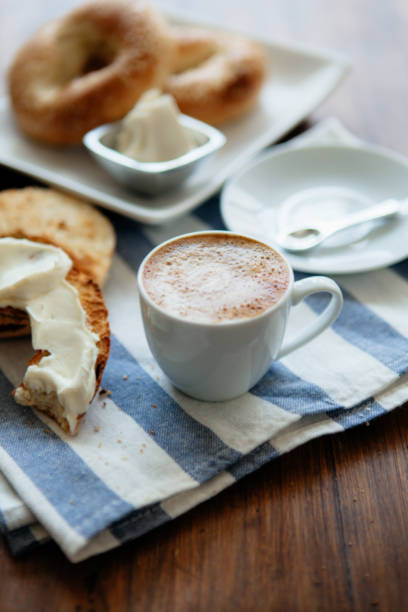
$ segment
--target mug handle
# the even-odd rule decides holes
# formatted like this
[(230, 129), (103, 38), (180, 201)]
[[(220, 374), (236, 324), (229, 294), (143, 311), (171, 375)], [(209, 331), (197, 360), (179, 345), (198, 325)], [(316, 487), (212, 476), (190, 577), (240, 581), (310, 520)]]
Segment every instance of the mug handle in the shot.
[(330, 278), (322, 276), (314, 276), (295, 282), (292, 292), (292, 305), (294, 306), (307, 297), (315, 293), (326, 292), (330, 294), (331, 298), (329, 303), (323, 311), (313, 323), (291, 340), (283, 344), (275, 359), (280, 359), (296, 349), (304, 345), (318, 335), (333, 323), (338, 316), (342, 308), (343, 302), (343, 298), (341, 290), (337, 284)]

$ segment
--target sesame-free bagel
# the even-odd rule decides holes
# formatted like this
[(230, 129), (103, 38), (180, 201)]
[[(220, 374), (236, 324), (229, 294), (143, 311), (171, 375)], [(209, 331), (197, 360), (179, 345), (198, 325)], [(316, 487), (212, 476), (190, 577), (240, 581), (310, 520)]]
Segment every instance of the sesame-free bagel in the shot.
[(106, 216), (95, 207), (81, 199), (51, 188), (33, 186), (20, 189), (8, 189), (0, 192), (0, 237), (8, 236), (29, 238), (41, 236), (53, 244), (57, 245), (75, 257), (77, 267), (93, 278), (102, 287), (109, 271), (116, 241), (114, 228)]
[(256, 101), (265, 76), (266, 66), (266, 57), (260, 45), (242, 36), (209, 29), (183, 26), (173, 26), (172, 31), (175, 47), (172, 73), (165, 84), (165, 90), (174, 96), (181, 112), (211, 124), (219, 124), (239, 117), (253, 107)]
[(172, 42), (165, 20), (142, 0), (113, 0), (91, 3), (78, 7), (68, 14), (43, 26), (18, 52), (9, 70), (9, 87), (12, 104), (18, 124), (25, 133), (35, 139), (52, 144), (68, 144), (79, 143), (86, 132), (98, 125), (120, 119), (132, 108), (143, 91), (151, 87), (161, 86), (168, 74), (171, 57)]
[[(110, 350), (110, 329), (108, 319), (108, 312), (100, 289), (92, 279), (85, 273), (72, 267), (67, 276), (66, 280), (77, 290), (80, 302), (86, 314), (88, 327), (98, 336), (97, 346), (98, 354), (95, 363), (95, 381), (94, 396), (99, 388)], [(74, 435), (78, 433), (80, 423), (86, 413), (79, 414), (74, 426), (70, 425), (66, 417), (62, 406), (53, 394), (48, 395), (35, 389), (28, 387), (23, 382), (12, 392), (17, 402), (26, 406), (31, 406), (45, 413), (57, 423), (67, 434)], [(38, 349), (28, 363), (27, 367), (39, 364), (48, 353)]]
[[(70, 292), (68, 292), (68, 302), (61, 300), (61, 296), (67, 296), (61, 290), (69, 284), (73, 290), (73, 295), (77, 294), (80, 306), (85, 316), (85, 327), (93, 334), (96, 345), (96, 352), (94, 358), (90, 347), (86, 345), (85, 361), (94, 371), (94, 378), (90, 390), (90, 402), (99, 388), (102, 376), (110, 352), (110, 333), (107, 310), (100, 288), (88, 274), (76, 268), (74, 259), (65, 257), (71, 267), (66, 274), (64, 283), (60, 285), (53, 285), (42, 293), (33, 295), (33, 304), (40, 301), (40, 308), (47, 309), (46, 299), (50, 294), (51, 300), (48, 305), (53, 304), (53, 308), (49, 310), (47, 318), (41, 322), (41, 317), (34, 316), (33, 321), (39, 324), (33, 339), (36, 350), (27, 366), (39, 366), (51, 353), (55, 353), (58, 364), (58, 380), (63, 376), (65, 360), (69, 369), (70, 353), (81, 345), (75, 339), (81, 336), (81, 317), (72, 315), (72, 308), (76, 298), (70, 301)], [(65, 432), (73, 435), (77, 433), (79, 424), (88, 409), (87, 401), (81, 402), (79, 412), (70, 415), (58, 392), (66, 392), (67, 382), (59, 383), (59, 388), (49, 384), (49, 378), (45, 384), (32, 383), (24, 377), (23, 382), (14, 390), (13, 395), (17, 402), (23, 405), (34, 407), (47, 414), (60, 425)], [(40, 247), (50, 246), (50, 241), (40, 236), (29, 240), (24, 238), (12, 239), (13, 244), (21, 245), (22, 251), (35, 242)], [(27, 294), (19, 293), (17, 281), (16, 294), (5, 294), (2, 301), (7, 305), (0, 307), (0, 314), (8, 309), (7, 302)], [(53, 330), (52, 343), (44, 332), (44, 326), (51, 325)], [(31, 253), (26, 261), (40, 261), (41, 270), (41, 248), (39, 248), (40, 257), (36, 259), (36, 253)], [(75, 393), (75, 386), (80, 375), (74, 371), (71, 393)], [(73, 323), (71, 334), (67, 339), (66, 332), (68, 321)], [(23, 307), (29, 311), (32, 304), (29, 300)], [(90, 371), (86, 370), (84, 381), (90, 378)], [(15, 307), (14, 314), (26, 312)], [(75, 354), (75, 358), (81, 363), (81, 354)], [(67, 302), (67, 311), (63, 311)], [(57, 268), (49, 268), (52, 272)], [(40, 285), (46, 289), (48, 285)], [(72, 347), (69, 346), (72, 337)], [(54, 341), (59, 338), (59, 342)]]
[[(0, 192), (0, 238), (5, 237), (24, 238), (37, 241), (39, 236), (42, 242), (48, 242), (65, 250), (75, 263), (75, 267), (89, 276), (101, 287), (105, 282), (111, 263), (116, 241), (115, 233), (111, 223), (102, 213), (91, 205), (77, 198), (50, 188), (28, 187), (21, 189), (11, 189)], [(22, 337), (29, 334), (31, 330), (28, 314), (11, 307), (0, 309), (0, 340), (4, 338)]]

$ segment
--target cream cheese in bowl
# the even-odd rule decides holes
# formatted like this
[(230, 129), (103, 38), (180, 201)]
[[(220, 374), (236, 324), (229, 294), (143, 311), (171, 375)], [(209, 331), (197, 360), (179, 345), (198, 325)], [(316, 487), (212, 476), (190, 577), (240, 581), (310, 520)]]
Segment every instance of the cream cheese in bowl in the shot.
[(179, 110), (173, 97), (168, 94), (161, 94), (159, 90), (153, 89), (145, 93), (134, 107), (126, 116), (122, 122), (121, 128), (117, 136), (117, 143), (116, 147), (119, 152), (138, 161), (145, 162), (162, 162), (177, 158), (185, 154), (197, 145), (191, 132), (182, 125), (179, 120)]
[(226, 138), (220, 131), (205, 123), (180, 113), (172, 96), (166, 94), (162, 95), (159, 90), (150, 90), (141, 97), (136, 105), (122, 121), (99, 126), (86, 134), (83, 141), (85, 146), (95, 159), (114, 179), (130, 189), (153, 195), (178, 187), (198, 168), (201, 163), (219, 150), (226, 143)]

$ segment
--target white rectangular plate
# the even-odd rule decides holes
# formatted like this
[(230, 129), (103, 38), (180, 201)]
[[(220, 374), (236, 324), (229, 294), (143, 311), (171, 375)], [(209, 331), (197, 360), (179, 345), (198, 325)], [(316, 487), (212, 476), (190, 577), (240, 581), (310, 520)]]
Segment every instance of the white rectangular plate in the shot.
[(183, 186), (174, 191), (155, 197), (143, 196), (122, 187), (100, 168), (82, 146), (61, 148), (38, 144), (26, 139), (16, 127), (7, 97), (0, 101), (0, 163), (34, 177), (46, 183), (85, 198), (101, 206), (150, 225), (166, 223), (190, 211), (216, 192), (226, 180), (251, 157), (266, 146), (275, 142), (301, 121), (327, 97), (339, 83), (348, 69), (348, 62), (334, 54), (287, 44), (261, 41), (267, 54), (269, 65), (267, 77), (257, 106), (245, 117), (221, 128), (228, 142), (207, 164), (202, 166)]

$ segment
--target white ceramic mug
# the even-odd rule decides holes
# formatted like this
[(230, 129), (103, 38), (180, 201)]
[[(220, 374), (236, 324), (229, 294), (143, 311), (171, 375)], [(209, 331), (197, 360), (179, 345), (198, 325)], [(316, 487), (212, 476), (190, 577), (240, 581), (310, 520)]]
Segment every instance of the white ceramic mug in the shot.
[[(174, 385), (188, 395), (203, 401), (222, 401), (232, 399), (246, 392), (258, 382), (270, 367), (271, 363), (309, 342), (334, 322), (341, 310), (343, 301), (341, 290), (333, 280), (323, 276), (314, 276), (295, 282), (292, 269), (287, 260), (279, 253), (288, 268), (289, 276), (288, 287), (278, 302), (254, 317), (211, 323), (191, 321), (167, 312), (152, 301), (144, 286), (143, 274), (146, 263), (157, 251), (175, 240), (209, 234), (236, 236), (251, 240), (248, 236), (215, 230), (178, 236), (161, 244), (148, 254), (139, 268), (138, 283), (144, 328), (149, 346), (160, 367)], [(311, 325), (299, 330), (295, 338), (289, 341), (283, 341), (290, 308), (313, 293), (327, 292), (332, 296), (327, 306)], [(275, 248), (265, 245), (275, 253)]]

